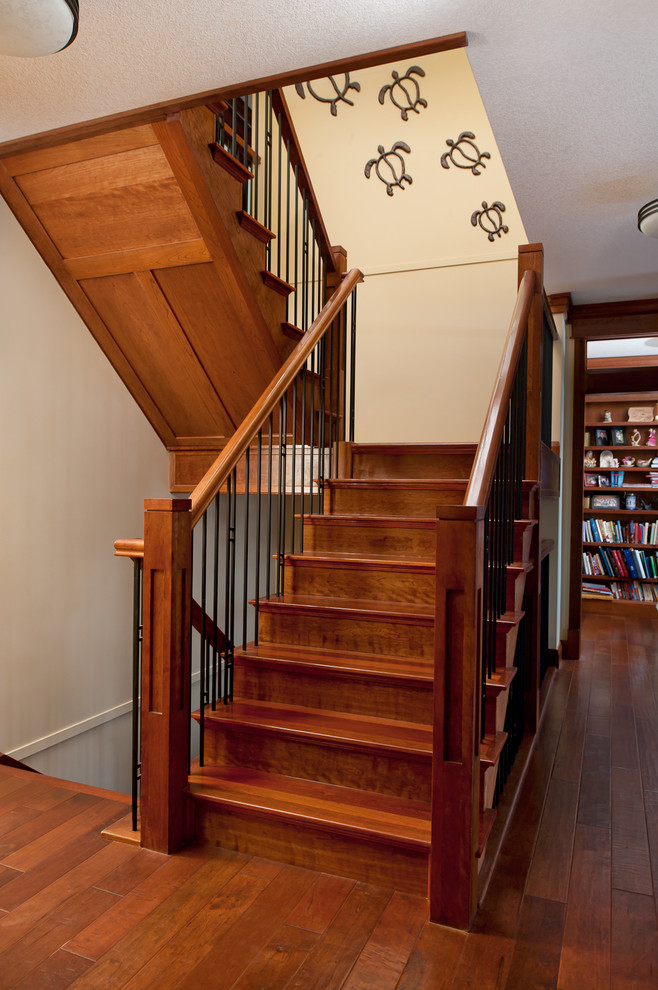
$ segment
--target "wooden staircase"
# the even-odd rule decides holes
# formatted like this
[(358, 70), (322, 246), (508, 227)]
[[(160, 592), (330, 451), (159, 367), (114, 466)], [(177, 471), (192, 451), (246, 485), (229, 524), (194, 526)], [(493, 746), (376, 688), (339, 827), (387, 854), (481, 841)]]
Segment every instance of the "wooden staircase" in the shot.
[[(195, 807), (196, 832), (200, 841), (422, 894), (427, 893), (431, 811), (436, 516), (442, 504), (461, 504), (476, 447), (463, 445), (351, 445), (347, 464), (350, 476), (328, 481), (323, 514), (304, 517), (304, 551), (286, 557), (285, 594), (259, 602), (259, 642), (235, 653), (233, 702), (205, 712), (205, 767), (195, 766), (188, 785)], [(509, 689), (515, 673), (512, 661), (521, 610), (532, 524), (520, 521), (515, 528), (519, 560), (508, 570), (508, 611), (498, 624), (496, 668), (486, 687), (486, 735), (481, 744), (481, 853), (494, 817), (491, 809), (498, 762), (506, 737), (503, 727)]]

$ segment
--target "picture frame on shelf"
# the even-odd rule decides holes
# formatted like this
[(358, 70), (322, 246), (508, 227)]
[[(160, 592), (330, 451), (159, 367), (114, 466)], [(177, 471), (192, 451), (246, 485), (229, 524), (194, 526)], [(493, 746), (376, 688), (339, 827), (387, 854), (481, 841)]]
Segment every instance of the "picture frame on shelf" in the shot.
[(606, 428), (595, 428), (595, 440), (596, 446), (604, 447), (609, 446), (610, 442), (609, 430)]
[(612, 441), (613, 445), (620, 445), (625, 446), (627, 443), (626, 436), (626, 432), (624, 427), (616, 427), (612, 429)]
[(620, 496), (616, 494), (598, 494), (591, 497), (591, 509), (606, 509), (619, 510), (620, 506)]
[(598, 479), (599, 487), (611, 487), (611, 481), (609, 475), (599, 475)]
[(596, 474), (585, 473), (585, 486), (590, 487), (598, 487), (599, 476)]

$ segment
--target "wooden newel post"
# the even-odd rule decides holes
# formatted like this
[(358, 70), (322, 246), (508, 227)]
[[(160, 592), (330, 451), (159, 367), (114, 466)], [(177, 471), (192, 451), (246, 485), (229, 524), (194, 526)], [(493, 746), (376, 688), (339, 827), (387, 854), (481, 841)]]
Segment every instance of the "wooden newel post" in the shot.
[[(532, 270), (535, 274), (535, 291), (528, 319), (528, 371), (525, 480), (539, 485), (541, 477), (541, 433), (543, 337), (543, 246), (538, 244), (519, 246), (519, 262), (518, 271), (519, 283), (525, 271)], [(531, 518), (537, 519), (531, 542), (530, 559), (534, 567), (527, 578), (525, 599), (527, 656), (526, 661), (525, 730), (531, 732), (536, 732), (539, 714), (540, 647), (541, 586), (540, 493), (538, 488), (535, 495), (529, 499), (529, 504), (533, 509)], [(552, 359), (552, 355), (546, 355), (546, 360)]]
[(190, 619), (191, 546), (190, 501), (186, 499), (170, 500), (145, 500), (143, 583), (142, 713), (141, 732), (141, 845), (165, 853), (173, 853), (192, 838), (186, 789), (188, 780), (189, 749)]
[(481, 698), (482, 644), (481, 622), (483, 572), (484, 509), (464, 506), (440, 506), (437, 527), (433, 766), (431, 859), (430, 868), (430, 920), (463, 930), (470, 927), (477, 905), (477, 853), (480, 815), (480, 766), (479, 753)]

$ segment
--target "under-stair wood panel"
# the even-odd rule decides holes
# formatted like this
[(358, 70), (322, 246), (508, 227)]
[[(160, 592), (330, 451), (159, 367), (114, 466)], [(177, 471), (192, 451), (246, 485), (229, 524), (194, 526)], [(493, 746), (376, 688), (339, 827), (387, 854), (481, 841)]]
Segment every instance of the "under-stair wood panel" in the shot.
[(208, 146), (213, 137), (214, 113), (203, 106), (167, 123), (140, 125), (3, 158), (0, 171), (2, 193), (164, 443), (170, 447), (194, 440), (202, 451), (232, 434), (295, 344), (280, 328), (285, 318), (285, 301), (262, 283), (261, 273), (265, 265), (265, 244), (239, 224), (235, 214), (242, 208), (242, 187), (213, 162)]

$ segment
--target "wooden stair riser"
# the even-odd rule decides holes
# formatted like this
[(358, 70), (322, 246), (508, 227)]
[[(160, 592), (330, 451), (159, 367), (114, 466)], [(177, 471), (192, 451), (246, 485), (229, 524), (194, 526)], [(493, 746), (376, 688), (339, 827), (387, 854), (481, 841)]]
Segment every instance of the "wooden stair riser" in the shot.
[(355, 443), (350, 445), (351, 476), (355, 478), (423, 478), (435, 479), (442, 478), (469, 478), (476, 450), (476, 444), (361, 444)]
[(431, 561), (435, 561), (436, 551), (436, 532), (434, 522), (421, 526), (374, 525), (365, 520), (359, 520), (355, 523), (339, 522), (327, 517), (312, 517), (304, 522), (304, 550), (323, 552), (338, 552), (368, 555), (374, 554), (397, 555)]
[(485, 716), (485, 731), (489, 736), (504, 730), (506, 713), (509, 700), (511, 682), (516, 674), (516, 668), (511, 667), (502, 671), (504, 686), (487, 682), (486, 689)]
[(200, 842), (303, 867), (321, 872), (348, 876), (356, 880), (388, 887), (426, 897), (428, 878), (428, 853), (368, 840), (359, 836), (345, 836), (315, 828), (311, 822), (294, 822), (261, 817), (251, 811), (233, 807), (214, 809), (208, 802), (196, 802), (196, 833)]
[(206, 723), (205, 759), (210, 764), (241, 767), (348, 787), (420, 801), (429, 801), (431, 790), (431, 760), (428, 755), (403, 754), (399, 755), (370, 746), (357, 745), (348, 741), (301, 738), (289, 733), (263, 730), (255, 727), (233, 726), (228, 720), (220, 723)]
[(375, 484), (353, 486), (348, 483), (343, 484), (339, 481), (328, 483), (328, 495), (325, 499), (325, 511), (329, 514), (388, 515), (414, 516), (427, 518), (436, 516), (437, 505), (462, 505), (465, 491), (465, 485), (443, 488), (410, 488), (388, 487), (384, 481), (381, 486)]
[(495, 792), (500, 757), (508, 738), (508, 734), (503, 731), (499, 731), (493, 735), (487, 736), (480, 746), (480, 775), (481, 779), (480, 794), (480, 813), (492, 808)]
[(509, 621), (502, 618), (497, 622), (496, 629), (496, 670), (501, 670), (505, 668), (514, 666), (514, 662), (519, 626), (519, 620), (515, 621)]
[(255, 660), (251, 658), (237, 658), (234, 667), (234, 684), (236, 696), (245, 699), (287, 704), (293, 699), (295, 704), (310, 708), (320, 708), (354, 714), (374, 716), (432, 724), (433, 687), (431, 682), (409, 681), (403, 678), (373, 677), (371, 673), (353, 674), (320, 666), (300, 668), (300, 664), (286, 665), (276, 661)]
[(507, 569), (506, 608), (510, 611), (518, 611), (522, 610), (525, 587), (528, 572), (526, 568), (529, 565), (517, 565), (511, 564)]
[(316, 646), (321, 648), (374, 654), (395, 655), (413, 658), (432, 659), (434, 645), (433, 622), (415, 622), (411, 616), (408, 621), (390, 621), (380, 618), (375, 619), (328, 616), (318, 610), (305, 609), (295, 613), (274, 608), (264, 608), (261, 602), (259, 621), (259, 642), (264, 643), (277, 643), (301, 646)]
[(360, 597), (374, 600), (425, 603), (433, 603), (435, 596), (435, 568), (429, 564), (405, 567), (376, 563), (367, 563), (336, 560), (317, 560), (310, 556), (287, 560), (286, 589), (294, 594), (354, 598)]
[(533, 519), (515, 520), (514, 543), (514, 560), (525, 562), (529, 562), (534, 527), (536, 523)]

